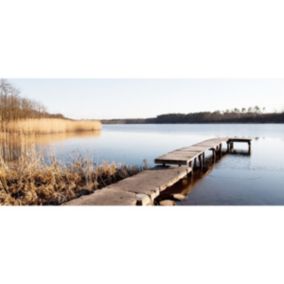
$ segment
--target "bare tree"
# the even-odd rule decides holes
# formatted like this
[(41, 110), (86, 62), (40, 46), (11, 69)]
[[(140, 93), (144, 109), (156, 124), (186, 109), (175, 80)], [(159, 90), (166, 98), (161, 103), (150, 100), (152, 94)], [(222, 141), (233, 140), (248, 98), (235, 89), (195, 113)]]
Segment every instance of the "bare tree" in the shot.
[(3, 130), (7, 122), (14, 120), (29, 118), (55, 117), (49, 114), (44, 106), (40, 103), (36, 101), (25, 98), (20, 97), (19, 94), (20, 94), (19, 90), (12, 86), (7, 80), (1, 79), (0, 82), (0, 117), (1, 129)]

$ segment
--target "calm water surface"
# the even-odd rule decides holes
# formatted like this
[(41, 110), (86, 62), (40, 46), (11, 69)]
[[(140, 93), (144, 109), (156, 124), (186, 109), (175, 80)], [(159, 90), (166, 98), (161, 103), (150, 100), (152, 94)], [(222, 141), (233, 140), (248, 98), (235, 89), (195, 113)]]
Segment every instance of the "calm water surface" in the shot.
[[(228, 155), (222, 158), (208, 174), (195, 184), (187, 198), (179, 205), (284, 205), (284, 125), (263, 124), (247, 124), (243, 125), (235, 124), (182, 125), (172, 124), (170, 125), (106, 125), (101, 133), (96, 135), (91, 134), (82, 136), (55, 138), (39, 143), (40, 147), (54, 151), (58, 158), (63, 161), (67, 161), (78, 154), (92, 158), (97, 164), (104, 161), (128, 164), (143, 165), (143, 160), (147, 160), (149, 166), (153, 166), (153, 158), (180, 147), (188, 146), (206, 139), (218, 136), (248, 136), (258, 138), (252, 142), (252, 156), (244, 156)], [(236, 145), (240, 149), (247, 145)]]

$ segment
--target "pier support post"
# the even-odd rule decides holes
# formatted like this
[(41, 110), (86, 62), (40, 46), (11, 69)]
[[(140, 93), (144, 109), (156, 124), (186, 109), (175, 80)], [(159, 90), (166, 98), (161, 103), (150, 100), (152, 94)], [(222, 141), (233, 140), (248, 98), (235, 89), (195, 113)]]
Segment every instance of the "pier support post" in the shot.
[(219, 158), (223, 157), (222, 156), (222, 144), (220, 144), (219, 147)]
[(216, 161), (216, 149), (214, 148), (209, 149), (212, 151), (212, 163), (214, 164)]
[(234, 148), (234, 143), (232, 141), (230, 144), (230, 152), (232, 152)]
[(234, 147), (234, 142), (230, 141), (228, 141), (227, 144), (227, 152), (229, 153), (233, 151)]
[(204, 167), (203, 162), (203, 155), (202, 154), (198, 156), (199, 164), (200, 169), (203, 170), (203, 165)]
[(191, 184), (193, 181), (193, 171), (192, 171), (188, 174), (188, 178), (190, 181)]
[(193, 169), (196, 169), (197, 167), (197, 159), (195, 158), (193, 162)]

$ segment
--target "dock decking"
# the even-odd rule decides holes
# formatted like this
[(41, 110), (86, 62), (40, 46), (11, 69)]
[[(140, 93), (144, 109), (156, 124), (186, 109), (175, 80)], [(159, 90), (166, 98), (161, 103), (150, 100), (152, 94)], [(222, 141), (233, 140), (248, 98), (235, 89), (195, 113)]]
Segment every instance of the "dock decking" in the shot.
[(151, 170), (146, 170), (134, 176), (125, 179), (119, 182), (106, 187), (101, 190), (97, 190), (95, 193), (70, 201), (64, 205), (151, 205), (154, 203), (154, 199), (159, 196), (162, 191), (178, 182), (180, 180), (186, 177), (193, 169), (186, 167), (173, 167), (159, 168), (149, 169)]
[(249, 146), (248, 151), (251, 152), (251, 139), (247, 138), (237, 138), (227, 137), (225, 138), (217, 138), (206, 140), (188, 147), (181, 148), (161, 156), (155, 159), (155, 164), (162, 164), (163, 166), (168, 165), (177, 165), (182, 166), (182, 165), (186, 166), (193, 167), (195, 163), (199, 162), (202, 166), (204, 164), (205, 154), (208, 151), (213, 151), (212, 156), (215, 161), (216, 155), (221, 154), (222, 150), (223, 143), (227, 143), (227, 150), (228, 152), (232, 151), (235, 142), (240, 143), (248, 143)]
[(202, 169), (205, 163), (205, 156), (208, 151), (212, 151), (212, 158), (214, 163), (217, 156), (222, 154), (223, 143), (227, 143), (227, 152), (229, 153), (233, 151), (234, 147), (234, 143), (248, 143), (248, 153), (251, 152), (251, 138), (227, 137), (225, 138), (217, 138), (206, 140), (188, 147), (181, 148), (161, 156), (155, 159), (155, 163), (160, 165), (152, 169), (144, 171), (134, 176), (125, 179), (119, 182), (96, 191), (92, 194), (84, 196), (66, 203), (64, 205), (76, 206), (87, 205), (118, 205), (122, 206), (127, 205), (153, 205), (155, 198), (159, 196), (162, 192), (184, 178), (192, 174), (197, 165)]

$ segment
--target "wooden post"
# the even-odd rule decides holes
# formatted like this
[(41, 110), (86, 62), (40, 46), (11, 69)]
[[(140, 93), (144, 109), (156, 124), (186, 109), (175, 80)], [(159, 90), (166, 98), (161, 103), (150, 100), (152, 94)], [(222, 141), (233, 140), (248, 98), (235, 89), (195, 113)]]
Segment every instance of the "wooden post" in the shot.
[(216, 149), (214, 148), (209, 149), (212, 151), (212, 159), (213, 165), (215, 163), (216, 159)]
[(248, 141), (248, 146), (249, 150), (248, 153), (251, 154), (251, 141)]
[(203, 168), (202, 155), (202, 154), (198, 156), (199, 164), (201, 171)]
[(228, 153), (232, 152), (232, 151), (234, 147), (234, 143), (232, 141), (228, 141), (230, 142), (227, 142), (227, 151)]
[(193, 169), (196, 169), (197, 167), (197, 160), (198, 159), (194, 158), (193, 165)]
[(193, 171), (191, 171), (188, 175), (189, 180), (190, 178), (190, 183), (194, 182), (193, 181)]

